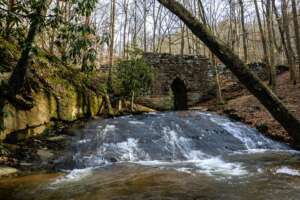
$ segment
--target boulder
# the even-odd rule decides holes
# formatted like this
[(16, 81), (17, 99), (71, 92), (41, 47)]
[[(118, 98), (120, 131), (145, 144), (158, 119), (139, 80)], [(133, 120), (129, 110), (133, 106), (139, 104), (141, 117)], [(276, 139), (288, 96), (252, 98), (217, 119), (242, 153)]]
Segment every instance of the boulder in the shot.
[(8, 176), (14, 174), (15, 174), (19, 171), (17, 169), (9, 167), (0, 167), (0, 177), (4, 176)]

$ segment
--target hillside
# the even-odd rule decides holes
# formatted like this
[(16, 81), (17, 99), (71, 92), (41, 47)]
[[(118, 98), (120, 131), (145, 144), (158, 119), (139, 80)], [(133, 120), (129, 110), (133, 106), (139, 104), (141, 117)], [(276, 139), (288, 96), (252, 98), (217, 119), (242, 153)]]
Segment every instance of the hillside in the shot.
[[(216, 99), (215, 99), (200, 103), (199, 106), (207, 108), (212, 111), (215, 111), (219, 113), (225, 114), (238, 121), (241, 121), (251, 126), (256, 128), (265, 134), (275, 139), (288, 142), (291, 142), (291, 138), (289, 137), (287, 133), (280, 125), (268, 112), (256, 98), (247, 91), (241, 87), (236, 83), (229, 82), (224, 82), (222, 87), (224, 98), (226, 101), (226, 105), (216, 107)], [(290, 73), (286, 72), (277, 76), (277, 93), (279, 97), (298, 118), (300, 118), (300, 85), (292, 85), (289, 78), (289, 74)]]

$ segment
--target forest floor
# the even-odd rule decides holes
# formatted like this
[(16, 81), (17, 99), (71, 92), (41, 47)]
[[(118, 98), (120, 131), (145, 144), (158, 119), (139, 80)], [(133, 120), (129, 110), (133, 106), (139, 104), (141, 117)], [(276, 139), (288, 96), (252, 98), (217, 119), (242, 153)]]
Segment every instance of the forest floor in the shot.
[[(222, 90), (224, 99), (226, 103), (223, 105), (216, 106), (218, 101), (215, 99), (200, 103), (199, 106), (206, 108), (210, 111), (216, 112), (220, 114), (224, 114), (235, 120), (243, 122), (257, 129), (264, 134), (274, 139), (290, 143), (291, 139), (288, 134), (281, 126), (271, 115), (257, 99), (252, 95), (244, 88), (240, 86), (237, 82), (233, 81), (226, 80), (222, 80), (223, 84)], [(294, 85), (290, 83), (289, 74), (290, 73), (286, 72), (277, 76), (277, 94), (282, 101), (284, 102), (294, 115), (300, 119), (300, 85)]]

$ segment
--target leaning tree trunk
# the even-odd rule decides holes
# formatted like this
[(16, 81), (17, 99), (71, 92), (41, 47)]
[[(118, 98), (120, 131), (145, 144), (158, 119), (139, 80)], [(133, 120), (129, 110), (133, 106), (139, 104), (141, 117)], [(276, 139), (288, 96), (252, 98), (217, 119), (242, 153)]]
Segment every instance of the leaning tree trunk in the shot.
[(272, 115), (286, 130), (294, 140), (295, 144), (300, 148), (300, 122), (288, 109), (283, 103), (255, 74), (251, 72), (247, 65), (222, 42), (218, 39), (198, 20), (186, 9), (179, 3), (174, 0), (157, 0), (182, 20), (191, 30), (196, 36), (204, 42), (207, 46), (236, 76), (239, 80), (269, 111)]
[(47, 0), (41, 0), (38, 4), (36, 11), (31, 18), (31, 24), (28, 32), (27, 37), (24, 42), (22, 52), (17, 64), (13, 71), (13, 72), (9, 80), (8, 85), (4, 84), (0, 85), (0, 130), (3, 130), (5, 128), (3, 122), (4, 114), (3, 109), (6, 103), (6, 100), (9, 100), (14, 103), (21, 105), (25, 108), (33, 108), (31, 103), (27, 104), (27, 102), (21, 101), (16, 98), (16, 96), (21, 90), (24, 86), (26, 79), (26, 74), (28, 66), (30, 53), (33, 45), (33, 43), (42, 23), (42, 16), (46, 10)]
[(46, 8), (45, 8), (47, 4), (46, 1), (41, 0), (38, 5), (35, 13), (31, 18), (31, 23), (27, 37), (24, 42), (23, 47), (21, 54), (21, 56), (10, 78), (9, 83), (9, 94), (7, 95), (14, 96), (23, 88), (25, 82), (26, 76), (26, 72), (28, 67), (29, 57), (33, 44), (33, 43), (42, 23), (43, 19), (43, 15)]

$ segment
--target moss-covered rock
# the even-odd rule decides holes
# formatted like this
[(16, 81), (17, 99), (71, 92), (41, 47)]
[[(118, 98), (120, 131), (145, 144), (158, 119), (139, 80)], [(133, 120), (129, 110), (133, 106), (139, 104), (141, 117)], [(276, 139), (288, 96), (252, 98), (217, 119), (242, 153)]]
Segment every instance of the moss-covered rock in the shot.
[(89, 108), (91, 116), (93, 117), (98, 115), (103, 102), (102, 96), (98, 97), (96, 93), (92, 92), (91, 93), (89, 97), (89, 104), (90, 108)]
[(46, 124), (50, 121), (51, 117), (51, 107), (50, 109), (51, 102), (50, 102), (48, 97), (45, 93), (43, 90), (33, 94), (33, 98), (35, 99), (35, 106), (30, 110), (19, 110), (10, 104), (6, 104), (3, 109), (3, 110), (5, 114), (3, 121), (4, 130), (1, 132), (0, 139), (5, 139), (6, 135), (10, 133), (27, 129), (31, 127), (37, 127)]
[[(17, 140), (43, 133), (44, 128), (39, 128), (53, 120), (58, 120), (70, 122), (77, 120), (84, 117), (95, 116), (100, 113), (99, 112), (103, 102), (101, 93), (98, 90), (94, 91), (93, 88), (88, 85), (86, 80), (82, 78), (86, 76), (76, 77), (75, 73), (72, 76), (75, 82), (62, 78), (62, 74), (58, 73), (61, 70), (56, 68), (52, 69), (49, 69), (44, 66), (37, 69), (37, 76), (44, 81), (37, 87), (33, 93), (32, 96), (34, 100), (34, 107), (30, 110), (20, 110), (16, 108), (11, 104), (8, 103), (4, 106), (3, 111), (5, 115), (2, 121), (4, 129), (0, 133), (0, 141), (5, 139), (10, 133), (17, 133), (11, 136)], [(77, 79), (83, 80), (82, 85), (79, 85), (79, 83)]]
[(62, 82), (57, 84), (54, 90), (54, 92), (57, 98), (57, 102), (58, 104), (57, 108), (58, 116), (59, 119), (65, 121), (72, 121), (76, 120), (80, 109), (77, 105), (78, 105), (78, 95), (75, 87), (63, 80), (59, 80)]
[(45, 129), (45, 125), (49, 123), (52, 119), (71, 122), (87, 116), (94, 116), (98, 115), (103, 102), (102, 96), (98, 96), (95, 92), (90, 92), (87, 97), (77, 92), (74, 86), (65, 84), (58, 87), (49, 94), (49, 91), (41, 90), (33, 95), (35, 102), (34, 107), (30, 110), (19, 110), (10, 104), (6, 104), (3, 109), (5, 115), (3, 121), (4, 130), (0, 131), (0, 141), (5, 139), (10, 134), (13, 134), (9, 136), (15, 140), (21, 140), (25, 138), (42, 134)]
[[(25, 139), (25, 138), (37, 135), (42, 134), (47, 126), (52, 121), (63, 121), (72, 122), (81, 118), (88, 117), (94, 117), (98, 115), (115, 115), (113, 107), (111, 106), (110, 99), (106, 92), (106, 85), (107, 75), (98, 71), (84, 73), (74, 67), (66, 65), (58, 58), (40, 49), (35, 48), (32, 54), (29, 64), (28, 75), (26, 85), (26, 91), (23, 95), (31, 96), (34, 101), (32, 109), (28, 110), (17, 108), (8, 102), (1, 108), (0, 123), (0, 141), (7, 139), (12, 141)], [(5, 82), (9, 79), (11, 72), (17, 61), (20, 55), (20, 47), (10, 42), (0, 38), (0, 57), (6, 58), (0, 61), (0, 83)], [(144, 108), (137, 108), (147, 112), (148, 110)]]

